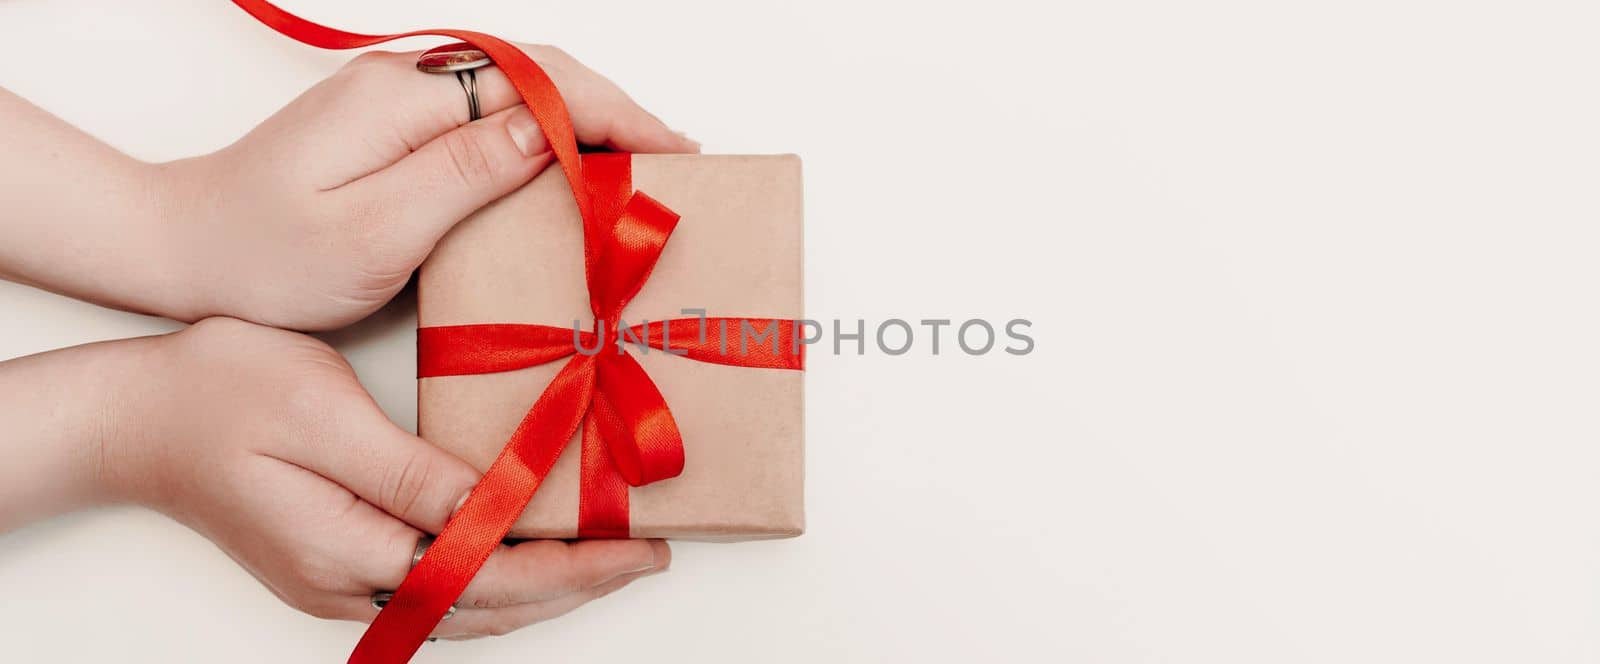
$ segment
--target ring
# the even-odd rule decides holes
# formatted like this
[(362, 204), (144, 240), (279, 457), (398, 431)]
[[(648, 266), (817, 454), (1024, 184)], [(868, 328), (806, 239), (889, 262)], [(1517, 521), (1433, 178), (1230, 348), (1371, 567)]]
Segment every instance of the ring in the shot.
[(411, 568), (414, 569), (420, 562), (435, 539), (433, 535), (423, 534), (418, 539), (411, 562)]
[(436, 47), (422, 53), (417, 62), (417, 70), (428, 73), (454, 73), (467, 96), (470, 121), (482, 118), (478, 95), (475, 69), (494, 64), (484, 52), (464, 43), (455, 43)]
[[(390, 591), (379, 591), (373, 593), (370, 597), (370, 603), (377, 610), (382, 611), (387, 604), (394, 598), (395, 593)], [(454, 616), (456, 612), (457, 608), (453, 605), (448, 608), (446, 613), (442, 619), (447, 620)]]
[[(433, 535), (423, 534), (418, 539), (414, 549), (409, 569), (415, 569), (422, 559), (435, 539)], [(391, 591), (377, 591), (370, 596), (371, 605), (380, 612), (393, 598), (395, 593)], [(456, 613), (456, 607), (452, 605), (442, 619), (448, 620)]]

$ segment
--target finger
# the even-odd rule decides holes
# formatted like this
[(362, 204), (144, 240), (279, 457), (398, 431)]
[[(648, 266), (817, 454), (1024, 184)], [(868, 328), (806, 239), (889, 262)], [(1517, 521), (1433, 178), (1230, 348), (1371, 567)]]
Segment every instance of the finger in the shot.
[(267, 488), (214, 496), (212, 507), (240, 517), (209, 529), (206, 533), (262, 581), (264, 585), (287, 604), (314, 616), (332, 619), (364, 620), (365, 613), (343, 601), (350, 596), (371, 594), (361, 571), (372, 563), (365, 543), (398, 541), (408, 532), (413, 543), (418, 532), (333, 482), (303, 466), (264, 455), (254, 460), (237, 485)]
[(458, 458), (395, 426), (374, 407), (371, 413), (349, 417), (331, 444), (311, 446), (297, 452), (296, 458), (285, 460), (298, 464), (339, 484), (366, 502), (402, 521), (386, 540), (400, 535), (405, 524), (432, 533), (437, 533), (477, 481), (480, 474)]
[(564, 615), (588, 603), (617, 591), (640, 578), (657, 573), (657, 569), (623, 575), (596, 586), (552, 600), (492, 609), (459, 609), (450, 619), (442, 621), (435, 629), (431, 636), (448, 640), (463, 640), (488, 636), (505, 635), (527, 626)]
[[(462, 608), (487, 609), (551, 600), (589, 589), (628, 574), (663, 569), (670, 563), (670, 549), (662, 540), (587, 540), (570, 543), (558, 540), (535, 540), (500, 547), (491, 555), (455, 604)], [(375, 589), (395, 589), (410, 571), (416, 538), (396, 535), (385, 544), (387, 551), (373, 553), (371, 560), (386, 562), (371, 567), (371, 575), (365, 579)]]
[(552, 158), (544, 138), (527, 107), (515, 107), (440, 135), (394, 164), (335, 189), (334, 193), (355, 218), (382, 221), (385, 235), (408, 246), (416, 241), (430, 247), (444, 232), (482, 206), (517, 189), (548, 165)]
[(700, 144), (669, 127), (655, 115), (647, 111), (613, 83), (563, 54), (557, 61), (565, 61), (565, 66), (557, 67), (551, 75), (568, 107), (577, 141), (581, 144), (606, 147), (617, 151), (641, 153), (699, 153)]
[[(654, 153), (698, 153), (700, 144), (671, 128), (637, 104), (615, 84), (553, 46), (517, 44), (550, 76), (567, 104), (578, 140), (585, 145), (604, 146), (620, 151)], [(469, 109), (462, 88), (454, 76), (421, 73), (414, 67), (420, 52), (365, 54), (364, 68), (385, 79), (383, 87), (394, 90), (396, 99), (414, 100), (427, 105), (426, 111), (404, 115), (409, 126), (399, 128), (399, 135), (408, 145), (419, 145), (469, 122)], [(500, 68), (491, 66), (473, 70), (481, 113), (488, 115), (525, 103)]]
[(465, 608), (496, 608), (528, 603), (548, 601), (596, 587), (621, 576), (664, 568), (670, 561), (670, 549), (662, 540), (587, 540), (570, 543), (550, 540), (517, 543), (495, 553), (463, 593), (456, 605)]

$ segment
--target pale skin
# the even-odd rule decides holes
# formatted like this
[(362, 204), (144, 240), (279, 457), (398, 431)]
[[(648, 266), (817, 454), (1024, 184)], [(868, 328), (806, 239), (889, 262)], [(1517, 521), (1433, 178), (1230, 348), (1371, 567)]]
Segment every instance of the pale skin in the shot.
[[(84, 345), (0, 363), (0, 532), (85, 507), (129, 502), (159, 510), (207, 537), (287, 603), (319, 618), (371, 621), (370, 593), (395, 588), (405, 576), (419, 534), (437, 533), (479, 477), (475, 469), (389, 422), (336, 351), (299, 331), (332, 330), (362, 319), (394, 297), (443, 234), (477, 208), (523, 185), (552, 162), (547, 143), (503, 75), (492, 67), (477, 74), (484, 119), (470, 123), (464, 96), (454, 77), (417, 73), (414, 53), (371, 53), (358, 57), (230, 146), (208, 155), (158, 165), (131, 159), (0, 88), (0, 277), (103, 305), (195, 323), (174, 334)], [(453, 639), (502, 634), (566, 612), (668, 566), (671, 552), (662, 541), (530, 541), (500, 547), (461, 597), (457, 616), (440, 624), (434, 635)], [(699, 146), (642, 109), (613, 84), (553, 47), (523, 47), (550, 73), (568, 102), (580, 142), (636, 152), (695, 152)]]

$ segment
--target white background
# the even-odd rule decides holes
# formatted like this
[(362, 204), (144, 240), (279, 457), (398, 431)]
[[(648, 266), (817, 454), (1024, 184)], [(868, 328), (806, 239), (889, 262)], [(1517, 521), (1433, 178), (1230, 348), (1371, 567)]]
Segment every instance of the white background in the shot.
[[(498, 640), (426, 646), (419, 662), (853, 661), (1312, 662), (1588, 662), (1600, 659), (1599, 313), (1599, 19), (1591, 2), (904, 2), (459, 2), (294, 0), (287, 9), (364, 33), (448, 25), (563, 46), (715, 152), (800, 152), (807, 176), (808, 312), (814, 318), (1032, 318), (1038, 350), (1027, 357), (930, 355), (924, 337), (906, 357), (813, 355), (809, 378), (809, 532), (798, 540), (736, 545), (679, 544), (673, 569), (568, 616)], [(0, 661), (340, 661), (361, 627), (313, 620), (283, 606), (205, 540), (153, 513), (114, 508), (50, 521), (0, 538)], [(140, 158), (164, 161), (224, 146), (351, 56), (292, 44), (223, 2), (0, 0), (0, 83)], [(0, 284), (0, 357), (174, 328), (171, 323), (98, 309), (18, 286)], [(333, 336), (395, 420), (413, 425), (412, 308), (403, 301), (354, 332)]]

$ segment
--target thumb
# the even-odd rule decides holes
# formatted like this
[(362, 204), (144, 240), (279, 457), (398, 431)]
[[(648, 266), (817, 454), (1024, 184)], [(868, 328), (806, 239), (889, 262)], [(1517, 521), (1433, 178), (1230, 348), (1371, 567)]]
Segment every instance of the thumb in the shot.
[(518, 105), (441, 134), (390, 166), (340, 187), (337, 191), (346, 198), (350, 208), (377, 214), (383, 221), (385, 236), (416, 240), (428, 247), (464, 217), (527, 183), (550, 163), (552, 156), (546, 139), (526, 106)]
[(352, 418), (328, 444), (311, 446), (303, 465), (347, 489), (355, 495), (420, 530), (437, 534), (480, 478), (480, 474), (461, 459), (396, 426), (379, 412), (372, 417)]

